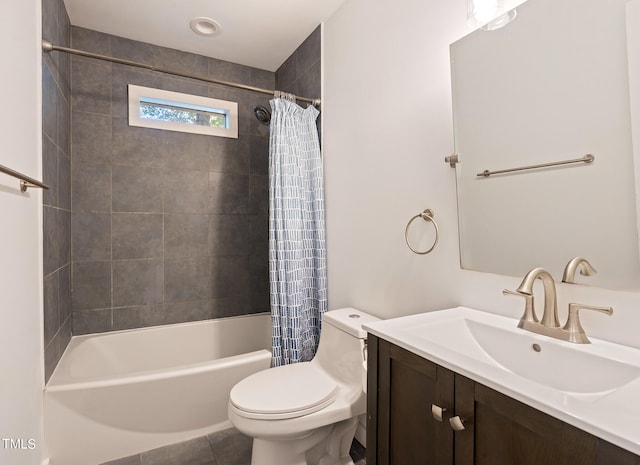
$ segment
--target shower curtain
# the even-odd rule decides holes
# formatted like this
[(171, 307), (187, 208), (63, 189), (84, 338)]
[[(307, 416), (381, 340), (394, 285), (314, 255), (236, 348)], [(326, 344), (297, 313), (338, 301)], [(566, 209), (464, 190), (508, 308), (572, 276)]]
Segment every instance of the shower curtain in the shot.
[(271, 99), (272, 115), (270, 129), (269, 158), (269, 265), (272, 323), (272, 365), (277, 366), (311, 360), (315, 353), (319, 340), (322, 314), (327, 310), (326, 261), (322, 162), (315, 122), (319, 113), (312, 105), (304, 109), (293, 101), (283, 98)]

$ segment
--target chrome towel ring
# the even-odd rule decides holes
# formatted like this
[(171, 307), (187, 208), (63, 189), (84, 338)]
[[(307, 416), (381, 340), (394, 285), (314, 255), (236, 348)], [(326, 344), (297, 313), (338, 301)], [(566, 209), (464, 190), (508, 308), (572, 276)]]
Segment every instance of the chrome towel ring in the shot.
[[(430, 253), (434, 249), (438, 242), (439, 238), (439, 231), (437, 223), (434, 218), (434, 214), (433, 210), (429, 209), (425, 209), (424, 211), (415, 216), (410, 219), (406, 227), (405, 232), (405, 240), (410, 250), (415, 253), (420, 255), (424, 255)], [(409, 228), (413, 221), (421, 217), (424, 221), (431, 222), (435, 229), (435, 239), (433, 245), (428, 250), (424, 251), (418, 251), (413, 248), (410, 244), (408, 238), (408, 234)]]

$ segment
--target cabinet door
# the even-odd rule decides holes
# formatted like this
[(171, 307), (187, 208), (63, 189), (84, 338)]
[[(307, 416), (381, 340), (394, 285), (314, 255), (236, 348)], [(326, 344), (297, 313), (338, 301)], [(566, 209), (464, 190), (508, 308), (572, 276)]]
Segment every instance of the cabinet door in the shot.
[[(453, 461), (453, 432), (448, 423), (448, 418), (453, 410), (454, 376), (452, 372), (392, 344), (369, 335), (369, 365), (376, 373), (369, 372), (369, 380), (376, 380), (370, 384), (368, 389), (369, 403), (367, 449), (368, 453), (367, 460), (368, 465), (451, 465)], [(447, 409), (444, 413), (442, 422), (437, 421), (432, 414), (432, 404)]]
[(587, 433), (515, 400), (462, 376), (455, 374), (456, 412), (464, 421), (465, 429), (455, 433), (455, 465), (596, 465), (597, 459), (598, 439)]
[(640, 465), (640, 456), (636, 455), (629, 451), (620, 448), (599, 438), (598, 445), (598, 465)]

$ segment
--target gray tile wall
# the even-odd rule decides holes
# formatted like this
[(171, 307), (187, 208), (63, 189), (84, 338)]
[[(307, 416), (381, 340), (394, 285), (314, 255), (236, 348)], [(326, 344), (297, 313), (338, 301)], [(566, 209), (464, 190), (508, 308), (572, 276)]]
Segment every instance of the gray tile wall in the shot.
[[(268, 206), (268, 128), (254, 118), (252, 110), (255, 105), (267, 105), (269, 96), (75, 56), (71, 60), (72, 216), (72, 285), (73, 335), (269, 311), (267, 210)], [(134, 84), (239, 102), (239, 139), (231, 139), (128, 126), (127, 113), (127, 84)], [(72, 47), (112, 56), (269, 89), (274, 89), (274, 73), (113, 36), (73, 26), (71, 36)]]
[(309, 98), (321, 98), (321, 28), (319, 25), (309, 36), (276, 71), (276, 89), (294, 94), (296, 95)]
[[(299, 96), (316, 99), (321, 97), (321, 26), (318, 26), (278, 69), (275, 74), (276, 89)], [(321, 119), (319, 116), (316, 122), (319, 134), (321, 135)]]
[[(44, 297), (44, 336), (45, 380), (48, 380), (71, 337), (71, 267), (70, 260), (71, 238), (71, 173), (70, 150), (70, 60), (66, 54), (55, 53), (43, 54), (42, 86), (43, 90), (42, 150), (43, 164), (43, 181), (51, 187), (43, 192), (43, 259), (44, 275), (43, 279)], [(42, 0), (42, 29), (43, 38), (60, 45), (68, 46), (70, 42), (70, 24), (63, 0)]]

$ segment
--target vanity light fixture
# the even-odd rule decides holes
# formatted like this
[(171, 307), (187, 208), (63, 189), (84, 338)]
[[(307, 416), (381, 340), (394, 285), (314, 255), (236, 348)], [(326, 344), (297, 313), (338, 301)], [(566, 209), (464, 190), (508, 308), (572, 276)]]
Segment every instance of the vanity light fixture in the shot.
[(199, 35), (207, 37), (213, 36), (219, 33), (222, 28), (220, 24), (216, 21), (210, 18), (206, 17), (195, 17), (190, 22), (190, 27), (192, 31)]
[(487, 31), (495, 30), (503, 27), (510, 23), (515, 18), (517, 13), (515, 9), (509, 11), (505, 11), (504, 0), (467, 0), (467, 16), (469, 24)]

